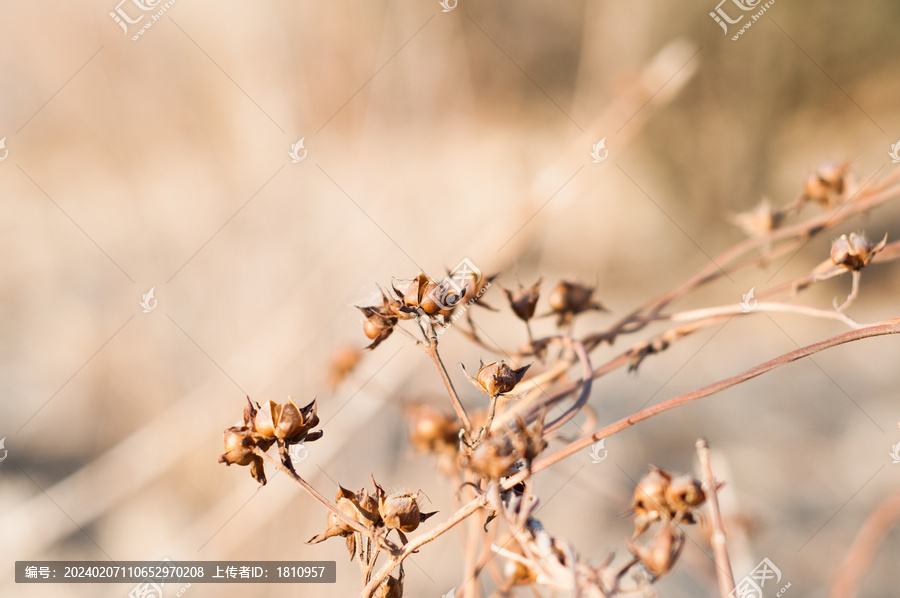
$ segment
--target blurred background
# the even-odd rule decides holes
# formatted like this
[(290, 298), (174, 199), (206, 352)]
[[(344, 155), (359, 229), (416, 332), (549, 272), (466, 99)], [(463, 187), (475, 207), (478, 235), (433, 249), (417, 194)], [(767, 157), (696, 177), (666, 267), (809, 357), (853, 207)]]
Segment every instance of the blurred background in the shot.
[[(134, 2), (0, 3), (0, 133), (8, 153), (0, 165), (0, 293), (0, 435), (9, 454), (0, 465), (0, 596), (127, 596), (126, 585), (15, 585), (14, 560), (336, 560), (337, 585), (193, 585), (186, 596), (357, 596), (360, 576), (339, 538), (310, 547), (303, 542), (324, 529), (325, 511), (290, 480), (271, 471), (262, 489), (244, 468), (218, 465), (223, 429), (239, 420), (245, 399), (317, 401), (325, 437), (311, 445), (298, 471), (330, 498), (338, 484), (360, 489), (373, 473), (387, 489), (422, 489), (424, 509), (450, 515), (454, 488), (408, 441), (403, 408), (418, 401), (449, 409), (439, 378), (424, 353), (396, 333), (335, 387), (328, 380), (334, 350), (365, 347), (358, 310), (392, 279), (442, 271), (466, 257), (507, 287), (572, 275), (597, 286), (597, 296), (613, 313), (579, 317), (576, 334), (601, 329), (646, 299), (668, 290), (744, 237), (727, 218), (768, 196), (777, 206), (795, 200), (806, 176), (825, 160), (848, 161), (859, 182), (891, 172), (889, 150), (899, 135), (900, 4), (888, 1), (776, 3), (735, 42), (710, 17), (714, 1), (612, 3), (463, 0), (451, 11), (429, 2), (222, 2), (179, 0), (144, 11)], [(705, 435), (713, 446), (737, 579), (766, 557), (779, 567), (794, 596), (825, 596), (834, 571), (867, 514), (899, 485), (900, 469), (887, 454), (900, 439), (895, 338), (849, 344), (642, 423), (609, 439), (603, 464), (578, 454), (535, 478), (545, 527), (573, 541), (582, 559), (598, 565), (612, 549), (624, 560), (632, 523), (624, 516), (635, 481), (653, 464), (677, 471), (694, 470), (694, 440)], [(845, 329), (837, 322), (756, 314), (711, 328), (646, 361), (635, 375), (619, 370), (597, 381), (591, 401), (601, 425)], [(752, 287), (793, 280), (828, 256), (832, 232), (813, 239), (796, 255), (718, 283), (675, 305), (681, 309), (733, 303)], [(448, 533), (406, 563), (406, 595), (438, 597), (463, 584), (459, 534)], [(716, 595), (711, 550), (700, 529), (693, 528), (680, 565), (655, 587), (666, 598)], [(864, 323), (895, 316), (900, 272), (889, 264), (868, 270), (850, 315)], [(441, 341), (446, 363), (467, 404), (484, 407), (456, 365), (494, 357), (450, 330)], [(892, 535), (875, 559), (862, 595), (895, 594), (900, 533)], [(522, 326), (504, 309), (472, 313), (492, 342), (516, 348), (526, 340)], [(835, 231), (900, 236), (900, 206), (890, 204)], [(842, 277), (811, 290), (800, 301), (824, 309), (849, 289)], [(595, 364), (650, 334), (595, 351)], [(603, 138), (609, 156), (595, 164), (589, 152)], [(537, 322), (536, 334), (553, 333), (553, 321)], [(498, 287), (484, 300), (505, 307)], [(137, 23), (116, 23), (117, 8)]]

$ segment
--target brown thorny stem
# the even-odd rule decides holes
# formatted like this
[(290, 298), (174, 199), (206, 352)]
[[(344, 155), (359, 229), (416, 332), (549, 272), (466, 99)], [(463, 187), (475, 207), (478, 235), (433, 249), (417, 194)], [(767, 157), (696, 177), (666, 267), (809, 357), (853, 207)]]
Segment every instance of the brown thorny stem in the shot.
[[(858, 340), (900, 333), (900, 317), (847, 332), (779, 356), (736, 375), (646, 408), (575, 441), (533, 464), (531, 471), (522, 471), (505, 479), (502, 484), (502, 489), (507, 490), (524, 481), (529, 477), (588, 447), (599, 440), (621, 431), (653, 416), (705, 397), (709, 396), (793, 362), (828, 349)], [(434, 540), (485, 505), (486, 493), (463, 506), (447, 520), (429, 532), (409, 542), (382, 567), (362, 591), (361, 598), (368, 598), (390, 573), (398, 565), (421, 546)]]

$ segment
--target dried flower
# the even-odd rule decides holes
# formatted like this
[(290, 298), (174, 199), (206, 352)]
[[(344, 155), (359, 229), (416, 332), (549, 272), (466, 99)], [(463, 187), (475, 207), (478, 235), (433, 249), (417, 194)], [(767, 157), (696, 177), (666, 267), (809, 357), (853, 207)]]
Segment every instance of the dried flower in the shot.
[(332, 390), (336, 389), (354, 370), (359, 363), (361, 355), (360, 351), (353, 347), (347, 346), (338, 348), (332, 355), (327, 376), (328, 384)]
[(731, 220), (745, 232), (748, 236), (755, 237), (763, 236), (768, 233), (779, 228), (783, 221), (785, 216), (783, 212), (774, 210), (768, 198), (763, 198), (759, 204), (751, 210), (739, 213), (731, 217)]
[(373, 598), (402, 598), (403, 592), (403, 579), (404, 577), (402, 564), (401, 563), (399, 579), (389, 575), (376, 589), (372, 595)]
[(837, 266), (841, 266), (853, 271), (859, 271), (869, 263), (876, 254), (886, 247), (887, 235), (875, 246), (861, 234), (851, 233), (849, 239), (845, 234), (833, 242), (831, 250), (831, 260)]
[[(380, 522), (375, 499), (364, 489), (356, 493), (339, 486), (335, 499), (338, 509), (347, 517), (365, 527), (372, 528)], [(327, 515), (327, 530), (307, 541), (307, 544), (316, 544), (330, 537), (341, 536), (346, 538), (346, 543), (351, 560), (355, 555), (356, 551), (355, 530), (330, 510)]]
[(593, 300), (592, 296), (595, 289), (573, 280), (561, 280), (551, 292), (549, 298), (550, 306), (554, 313), (558, 316), (557, 325), (562, 326), (569, 323), (575, 315), (589, 310), (606, 311), (600, 303)]
[(538, 418), (530, 429), (521, 418), (517, 416), (515, 427), (504, 434), (490, 429), (479, 443), (474, 447), (461, 454), (461, 464), (481, 477), (491, 480), (498, 480), (519, 471), (514, 467), (519, 460), (525, 461), (526, 466), (530, 467), (531, 462), (546, 448), (547, 444), (543, 437), (543, 418)]
[(481, 361), (478, 373), (474, 378), (466, 374), (467, 378), (481, 391), (489, 396), (494, 397), (511, 392), (524, 376), (531, 364), (515, 370), (504, 361), (499, 362), (492, 362), (486, 365)]
[(846, 186), (847, 162), (839, 165), (833, 162), (827, 161), (821, 164), (815, 173), (809, 174), (804, 184), (804, 193), (800, 201), (813, 201), (827, 208), (832, 208), (838, 204), (844, 193)]
[(391, 300), (381, 290), (382, 300), (382, 304), (379, 306), (356, 307), (361, 310), (366, 319), (363, 324), (364, 332), (368, 338), (374, 340), (366, 349), (373, 349), (390, 336), (399, 318), (397, 311), (399, 304), (396, 300)]
[(407, 417), (410, 429), (410, 439), (414, 447), (421, 452), (431, 452), (435, 453), (456, 452), (459, 443), (458, 436), (461, 427), (456, 419), (432, 407), (425, 405), (413, 406), (407, 410)]
[(518, 290), (514, 292), (507, 289), (503, 289), (510, 304), (511, 308), (518, 318), (527, 322), (534, 316), (536, 306), (539, 298), (542, 281), (540, 277), (533, 285), (527, 288), (520, 286)]
[(302, 408), (298, 408), (289, 397), (286, 403), (280, 404), (270, 401), (256, 413), (252, 421), (253, 428), (258, 433), (268, 438), (273, 438), (286, 445), (307, 441), (313, 441), (322, 437), (322, 431), (311, 432), (312, 428), (318, 425), (319, 419), (316, 413), (316, 400)]
[(685, 533), (676, 528), (671, 521), (667, 521), (657, 532), (647, 545), (643, 545), (630, 541), (626, 541), (626, 546), (635, 555), (654, 578), (659, 578), (671, 570), (679, 557), (684, 545)]
[(695, 523), (693, 509), (703, 504), (706, 498), (700, 482), (687, 474), (672, 474), (667, 471), (651, 466), (651, 471), (640, 480), (635, 489), (633, 503), (635, 530), (635, 538), (643, 533), (652, 522), (660, 520), (674, 520), (681, 523)]
[(248, 426), (233, 426), (224, 431), (224, 443), (225, 453), (220, 456), (218, 461), (227, 465), (235, 464), (243, 466), (251, 465), (251, 474), (262, 486), (267, 483), (264, 467), (263, 458), (254, 451), (255, 446), (265, 452), (274, 443), (274, 439), (268, 439), (254, 432)]
[(456, 283), (460, 287), (461, 293), (460, 298), (464, 298), (469, 302), (474, 303), (484, 308), (493, 311), (497, 310), (482, 300), (487, 287), (488, 289), (498, 274), (484, 276), (479, 272), (468, 270), (461, 278), (451, 273), (449, 276), (453, 277)]
[(373, 475), (372, 479), (375, 490), (375, 496), (377, 500), (378, 512), (386, 528), (397, 530), (404, 544), (408, 541), (403, 532), (413, 532), (421, 523), (438, 512), (425, 513), (421, 512), (418, 505), (418, 493), (395, 493), (388, 495), (384, 490), (375, 480)]

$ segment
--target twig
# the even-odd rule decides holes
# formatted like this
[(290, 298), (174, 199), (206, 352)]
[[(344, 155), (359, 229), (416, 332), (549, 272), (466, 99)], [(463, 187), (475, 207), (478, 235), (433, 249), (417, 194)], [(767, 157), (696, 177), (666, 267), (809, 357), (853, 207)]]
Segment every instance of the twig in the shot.
[(463, 424), (467, 437), (471, 438), (472, 429), (472, 425), (470, 420), (449, 377), (449, 375), (438, 353), (436, 340), (432, 339), (425, 347), (425, 351), (429, 355), (436, 366), (446, 387), (457, 415)]
[[(859, 340), (900, 333), (900, 317), (855, 330), (846, 332), (782, 355), (751, 368), (737, 375), (648, 407), (573, 442), (542, 459), (534, 464), (530, 473), (536, 473), (590, 446), (596, 442), (651, 417), (693, 401), (709, 396), (780, 367), (830, 348)], [(522, 481), (528, 476), (530, 472), (522, 471), (504, 480), (503, 488), (508, 489)]]
[(883, 502), (868, 516), (840, 566), (834, 580), (829, 598), (853, 598), (857, 596), (860, 583), (869, 568), (878, 549), (890, 529), (900, 521), (900, 490)]
[(657, 316), (656, 319), (680, 322), (692, 321), (714, 316), (727, 315), (740, 315), (758, 312), (771, 312), (790, 313), (840, 321), (853, 329), (859, 329), (865, 326), (854, 320), (842, 312), (843, 307), (837, 310), (826, 310), (804, 306), (778, 302), (758, 302), (752, 309), (746, 310), (740, 305), (729, 305), (678, 312), (667, 316)]
[(712, 527), (710, 540), (713, 550), (718, 582), (721, 598), (728, 598), (735, 587), (732, 569), (727, 549), (726, 537), (717, 495), (717, 483), (714, 477), (710, 461), (709, 446), (706, 440), (702, 438), (697, 440), (696, 447), (701, 466), (701, 471), (703, 482), (703, 487), (709, 507)]

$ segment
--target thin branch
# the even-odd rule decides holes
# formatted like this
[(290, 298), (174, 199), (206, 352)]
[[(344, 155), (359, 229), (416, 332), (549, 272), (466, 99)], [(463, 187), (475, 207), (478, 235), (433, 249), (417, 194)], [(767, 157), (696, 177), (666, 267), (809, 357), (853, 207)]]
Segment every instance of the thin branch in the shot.
[(709, 507), (712, 527), (710, 542), (713, 549), (721, 598), (729, 598), (735, 587), (732, 569), (727, 549), (726, 537), (718, 500), (717, 492), (718, 486), (713, 474), (710, 459), (708, 442), (702, 438), (697, 440), (696, 447), (701, 466), (701, 472), (703, 480), (703, 487)]
[(829, 598), (856, 598), (861, 582), (869, 568), (879, 547), (888, 533), (900, 520), (900, 491), (897, 491), (877, 507), (867, 518), (841, 564), (835, 577)]
[(435, 364), (439, 372), (447, 390), (457, 415), (463, 424), (467, 437), (471, 438), (472, 429), (472, 425), (470, 420), (449, 377), (449, 375), (438, 353), (436, 340), (432, 340), (425, 346), (425, 350)]
[[(530, 473), (536, 473), (545, 469), (602, 439), (634, 425), (643, 420), (693, 401), (715, 394), (736, 385), (793, 362), (833, 347), (859, 340), (900, 333), (900, 317), (855, 330), (846, 332), (782, 355), (751, 368), (737, 375), (717, 382), (646, 408), (573, 442), (535, 463)], [(530, 474), (523, 471), (503, 480), (503, 488), (508, 489), (522, 481)]]
[(777, 302), (758, 302), (752, 309), (746, 310), (739, 304), (684, 311), (665, 316), (656, 316), (657, 320), (669, 320), (677, 322), (693, 321), (715, 316), (730, 315), (742, 315), (759, 312), (793, 313), (807, 316), (840, 321), (853, 329), (859, 329), (865, 326), (854, 320), (839, 310), (826, 310), (799, 305)]

